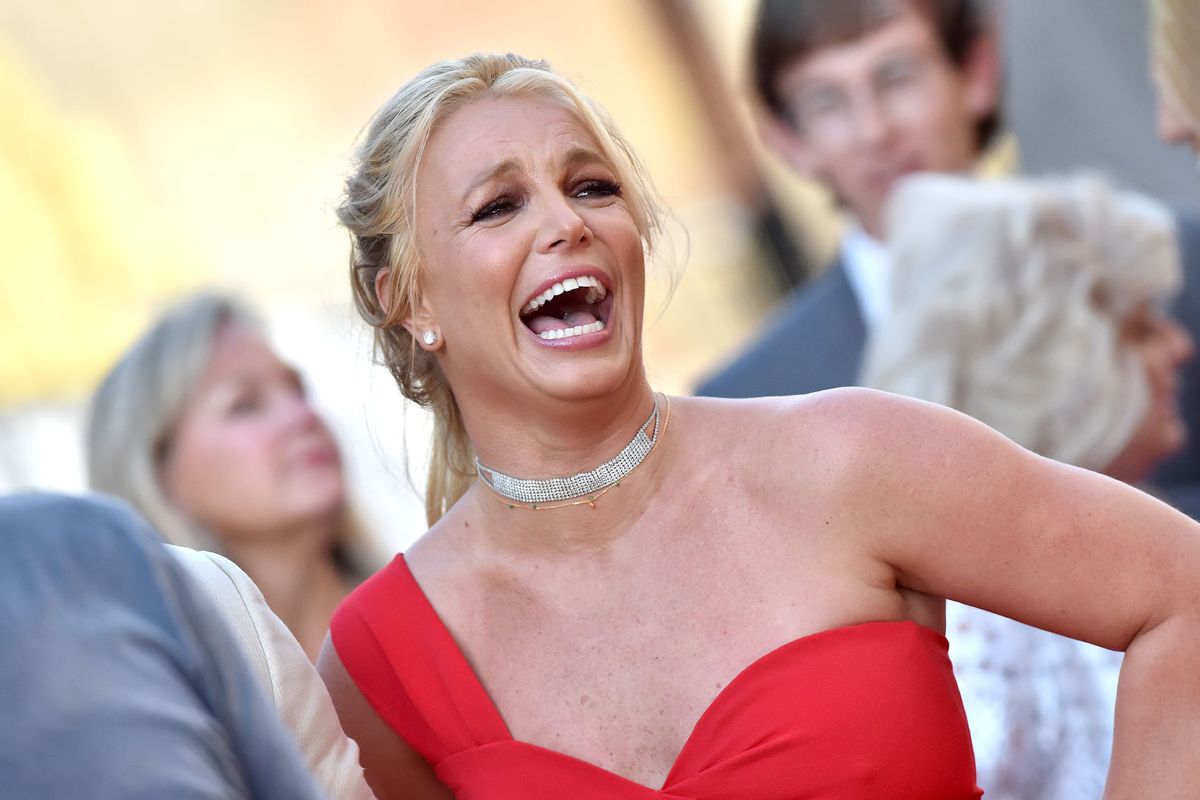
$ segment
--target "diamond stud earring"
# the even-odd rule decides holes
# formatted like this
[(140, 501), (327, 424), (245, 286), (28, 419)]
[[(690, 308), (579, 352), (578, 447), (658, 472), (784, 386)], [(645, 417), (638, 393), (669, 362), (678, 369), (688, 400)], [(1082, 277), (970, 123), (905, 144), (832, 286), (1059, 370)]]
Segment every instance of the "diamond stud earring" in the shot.
[(432, 347), (437, 343), (439, 338), (437, 333), (431, 330), (429, 330), (423, 333), (423, 340), (426, 345)]

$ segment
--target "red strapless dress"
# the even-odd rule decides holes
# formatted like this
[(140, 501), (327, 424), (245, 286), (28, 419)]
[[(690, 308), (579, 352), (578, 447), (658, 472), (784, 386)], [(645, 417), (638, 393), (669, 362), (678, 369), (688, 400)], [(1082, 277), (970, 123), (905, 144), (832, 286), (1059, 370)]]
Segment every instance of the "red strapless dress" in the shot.
[(943, 636), (913, 622), (873, 622), (816, 633), (782, 645), (746, 667), (720, 693), (700, 717), (660, 789), (644, 786), (577, 758), (515, 740), (467, 660), (414, 579), (401, 555), (354, 591), (334, 615), (331, 634), (336, 649), (349, 674), (381, 718), (430, 762), (439, 778), (464, 800), (526, 800), (548, 798), (601, 800), (963, 800), (980, 797), (968, 728)]

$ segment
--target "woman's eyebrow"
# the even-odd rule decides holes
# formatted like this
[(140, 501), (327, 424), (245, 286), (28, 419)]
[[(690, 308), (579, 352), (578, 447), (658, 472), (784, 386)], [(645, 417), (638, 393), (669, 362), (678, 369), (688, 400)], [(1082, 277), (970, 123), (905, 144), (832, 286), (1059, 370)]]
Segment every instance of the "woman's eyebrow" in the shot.
[(468, 184), (463, 194), (460, 203), (467, 203), (472, 193), (476, 191), (478, 187), (507, 174), (522, 172), (522, 165), (515, 159), (506, 159), (476, 175)]
[(600, 153), (593, 149), (584, 147), (574, 147), (567, 154), (564, 160), (565, 165), (569, 167), (575, 167), (593, 164), (607, 167), (611, 167), (610, 161)]

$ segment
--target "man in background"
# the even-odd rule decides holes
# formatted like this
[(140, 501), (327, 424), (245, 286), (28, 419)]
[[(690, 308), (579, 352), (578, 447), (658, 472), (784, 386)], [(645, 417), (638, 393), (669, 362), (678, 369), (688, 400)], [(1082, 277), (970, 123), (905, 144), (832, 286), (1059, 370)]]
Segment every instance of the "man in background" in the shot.
[[(745, 397), (799, 394), (857, 383), (868, 335), (888, 307), (890, 264), (882, 240), (882, 212), (893, 185), (912, 172), (966, 173), (972, 171), (999, 133), (1002, 66), (990, 2), (981, 0), (761, 0), (751, 43), (751, 62), (764, 140), (799, 174), (827, 188), (848, 218), (835, 258), (822, 274), (789, 297), (749, 348), (696, 388), (700, 396)], [(1189, 446), (1161, 466), (1151, 482), (1171, 504), (1200, 520), (1200, 362), (1183, 367), (1180, 400), (1190, 436)], [(1200, 342), (1200, 224), (1188, 218), (1178, 220), (1185, 284), (1172, 310), (1194, 340)], [(1186, 74), (1187, 48), (1168, 44), (1191, 30), (1176, 9), (1169, 25), (1158, 25), (1157, 51), (1185, 53), (1169, 60), (1175, 73)], [(1165, 137), (1187, 142), (1191, 136), (1165, 108), (1159, 123)], [(1195, 0), (1159, 0), (1163, 7), (1196, 9)]]
[(940, 2), (920, 0), (764, 0), (760, 6), (752, 41), (753, 82), (762, 108), (760, 127), (769, 145), (797, 172), (824, 185), (849, 217), (835, 260), (820, 276), (791, 297), (756, 342), (724, 369), (698, 387), (698, 394), (731, 397), (799, 394), (856, 383), (868, 332), (886, 308), (889, 270), (881, 240), (882, 212), (893, 184), (910, 172), (969, 172), (997, 133), (1000, 76), (995, 38), (984, 4), (975, 0)]

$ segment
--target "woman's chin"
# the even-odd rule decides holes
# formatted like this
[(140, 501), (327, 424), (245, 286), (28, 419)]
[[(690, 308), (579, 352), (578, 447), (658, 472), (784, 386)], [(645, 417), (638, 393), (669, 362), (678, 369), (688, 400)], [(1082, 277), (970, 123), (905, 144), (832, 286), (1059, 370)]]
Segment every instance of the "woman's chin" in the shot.
[(344, 483), (339, 474), (336, 478), (328, 478), (321, 480), (309, 480), (296, 487), (293, 496), (294, 504), (299, 515), (312, 519), (337, 518), (343, 513), (347, 499)]
[(540, 353), (530, 368), (531, 383), (544, 394), (561, 400), (584, 400), (616, 393), (632, 379), (636, 379), (643, 373), (640, 355), (632, 348), (624, 346), (618, 341), (609, 341), (605, 347)]

